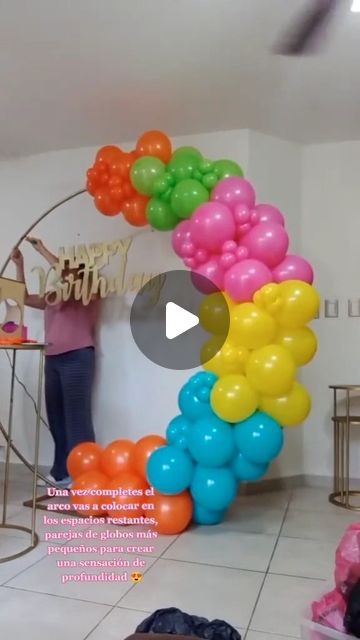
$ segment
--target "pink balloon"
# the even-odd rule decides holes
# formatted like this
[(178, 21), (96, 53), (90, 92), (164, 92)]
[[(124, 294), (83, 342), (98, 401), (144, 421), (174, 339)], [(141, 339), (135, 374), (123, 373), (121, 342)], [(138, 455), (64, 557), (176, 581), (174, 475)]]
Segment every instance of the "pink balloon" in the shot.
[(289, 243), (288, 235), (284, 227), (279, 224), (265, 223), (260, 223), (251, 229), (241, 240), (241, 244), (247, 248), (249, 252), (249, 257), (261, 261), (270, 268), (277, 266), (284, 258), (288, 249)]
[(225, 291), (229, 294), (234, 301), (238, 303), (252, 301), (255, 292), (262, 287), (272, 281), (272, 274), (268, 267), (261, 262), (256, 260), (248, 259), (236, 264), (227, 271), (225, 275), (224, 282)]
[(264, 223), (272, 223), (279, 224), (283, 226), (285, 225), (285, 220), (283, 215), (279, 209), (269, 204), (260, 204), (255, 206), (254, 210), (252, 211), (251, 220), (253, 224)]
[(229, 177), (220, 181), (213, 190), (211, 196), (211, 200), (220, 202), (233, 209), (239, 204), (245, 205), (251, 209), (255, 206), (256, 195), (253, 187), (250, 182), (243, 178), (239, 177)]
[(180, 257), (184, 257), (182, 253), (182, 245), (186, 242), (191, 242), (191, 229), (190, 220), (184, 220), (177, 225), (172, 234), (172, 246), (176, 254)]
[(312, 267), (305, 259), (300, 256), (294, 255), (288, 255), (273, 271), (273, 278), (274, 282), (279, 283), (288, 280), (300, 280), (312, 284), (314, 279), (314, 275)]
[(219, 253), (224, 242), (234, 239), (236, 231), (235, 221), (231, 210), (226, 206), (219, 202), (207, 202), (198, 207), (191, 218), (190, 222), (191, 236), (196, 245), (209, 251)]
[(191, 275), (194, 286), (202, 293), (207, 295), (209, 294), (223, 289), (224, 279), (224, 271), (221, 267), (219, 258), (213, 257), (207, 262), (201, 265), (194, 270)]

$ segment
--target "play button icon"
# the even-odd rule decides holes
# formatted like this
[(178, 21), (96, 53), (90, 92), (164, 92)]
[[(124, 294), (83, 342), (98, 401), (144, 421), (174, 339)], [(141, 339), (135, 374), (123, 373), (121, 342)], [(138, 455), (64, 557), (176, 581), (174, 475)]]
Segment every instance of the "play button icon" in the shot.
[(170, 340), (174, 339), (193, 328), (199, 324), (199, 318), (194, 314), (181, 307), (175, 303), (171, 302), (166, 304), (166, 337)]
[[(193, 369), (203, 365), (201, 353), (204, 346), (212, 337), (204, 328), (201, 323), (201, 311), (204, 301), (209, 300), (209, 293), (217, 293), (217, 297), (223, 298), (222, 293), (215, 290), (213, 284), (201, 276), (197, 276), (195, 281), (188, 270), (175, 270), (162, 273), (152, 278), (137, 294), (132, 305), (130, 315), (130, 325), (133, 338), (137, 346), (147, 359), (158, 365), (168, 369), (183, 370)], [(226, 308), (225, 319), (222, 326), (221, 336), (217, 336), (217, 348), (221, 348), (221, 342), (225, 342), (229, 326), (229, 320), (225, 298), (223, 303)]]

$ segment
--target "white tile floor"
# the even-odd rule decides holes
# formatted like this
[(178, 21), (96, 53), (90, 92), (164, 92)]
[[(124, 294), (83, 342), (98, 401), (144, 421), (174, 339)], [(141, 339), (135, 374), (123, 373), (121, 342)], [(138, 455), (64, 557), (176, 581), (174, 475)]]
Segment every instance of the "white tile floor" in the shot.
[[(37, 519), (41, 542), (35, 550), (15, 561), (0, 564), (0, 626), (3, 636), (18, 640), (30, 635), (38, 640), (122, 640), (134, 631), (139, 623), (157, 608), (176, 606), (187, 612), (211, 618), (222, 618), (237, 628), (245, 640), (283, 640), (300, 637), (300, 620), (305, 607), (323, 590), (333, 571), (335, 547), (347, 525), (357, 519), (356, 515), (338, 510), (327, 503), (327, 490), (304, 488), (288, 493), (284, 492), (238, 498), (225, 523), (214, 527), (194, 527), (180, 536), (159, 537), (153, 544), (154, 552), (140, 556), (146, 563), (144, 581), (135, 585), (130, 582), (73, 582), (62, 585), (61, 576), (71, 570), (57, 568), (57, 559), (98, 559), (98, 554), (72, 556), (48, 555), (44, 535), (48, 529), (43, 524), (44, 512), (38, 512)], [(11, 493), (9, 521), (20, 525), (29, 522), (30, 510), (20, 506), (27, 493), (25, 482), (18, 479)], [(24, 542), (22, 532), (0, 532), (0, 556), (16, 552)], [(85, 543), (94, 546), (124, 544), (123, 540), (105, 541), (85, 539)], [(98, 526), (98, 537), (108, 527)], [(66, 542), (62, 540), (56, 545), (65, 546)], [(67, 527), (56, 527), (63, 532)], [(101, 556), (107, 559), (115, 555)], [(74, 574), (82, 569), (73, 569)]]

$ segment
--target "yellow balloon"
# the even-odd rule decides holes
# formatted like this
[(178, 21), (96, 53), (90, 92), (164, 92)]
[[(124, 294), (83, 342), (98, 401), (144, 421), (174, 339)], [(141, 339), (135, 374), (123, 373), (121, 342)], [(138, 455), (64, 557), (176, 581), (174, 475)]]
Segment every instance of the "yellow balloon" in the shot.
[(311, 408), (311, 397), (307, 390), (302, 384), (295, 382), (289, 393), (279, 397), (261, 396), (260, 405), (261, 410), (269, 414), (284, 427), (291, 427), (302, 423), (309, 415)]
[(255, 349), (260, 348), (272, 342), (273, 342), (276, 332), (276, 322), (270, 314), (253, 303), (243, 303), (233, 307), (230, 316), (230, 327), (229, 338), (235, 344), (242, 345), (249, 349)]
[(254, 351), (250, 355), (246, 365), (246, 375), (250, 385), (260, 393), (265, 395), (278, 396), (288, 393), (295, 379), (296, 371), (296, 366), (293, 358), (288, 350), (282, 346), (273, 344)]
[(200, 306), (199, 317), (201, 326), (209, 333), (217, 335), (227, 335), (229, 329), (230, 315), (230, 309), (233, 305), (230, 298), (225, 294), (219, 292), (208, 295), (204, 298)]
[(308, 327), (305, 327), (297, 329), (279, 329), (276, 338), (276, 342), (289, 350), (292, 355), (297, 366), (302, 366), (310, 362), (316, 354), (317, 348), (317, 339), (315, 333)]
[(255, 294), (254, 299), (255, 304), (261, 307), (273, 316), (280, 326), (284, 328), (295, 329), (303, 327), (317, 316), (320, 305), (320, 297), (316, 289), (311, 285), (305, 282), (297, 280), (290, 280), (277, 284), (273, 284), (266, 285)]
[(256, 411), (259, 399), (257, 393), (251, 386), (245, 376), (241, 375), (228, 375), (219, 379), (215, 384), (211, 393), (211, 405), (214, 412), (222, 419), (232, 423), (239, 422), (246, 419)]
[(215, 336), (203, 345), (201, 352), (201, 362), (204, 369), (210, 371), (220, 377), (234, 373), (243, 373), (246, 361), (249, 355), (248, 350), (242, 347), (233, 346), (229, 341), (224, 342), (224, 337), (220, 336)]
[(317, 316), (320, 304), (320, 298), (318, 293), (314, 287), (306, 282), (293, 280), (284, 282), (279, 285), (279, 294), (282, 304), (279, 310), (275, 315), (276, 319), (282, 327), (294, 329), (303, 327)]
[(270, 313), (270, 309), (275, 305), (275, 309), (279, 304), (279, 284), (271, 283), (264, 286), (255, 293), (253, 299), (256, 305), (268, 310)]

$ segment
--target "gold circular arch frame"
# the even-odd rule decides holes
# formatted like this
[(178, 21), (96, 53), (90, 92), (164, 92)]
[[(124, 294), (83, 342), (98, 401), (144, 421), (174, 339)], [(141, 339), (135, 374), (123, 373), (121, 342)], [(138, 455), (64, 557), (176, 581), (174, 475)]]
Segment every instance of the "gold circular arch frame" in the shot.
[[(81, 189), (57, 202), (48, 209), (25, 231), (14, 247), (18, 247), (37, 225), (47, 217), (51, 213), (63, 205), (86, 192), (86, 189)], [(12, 441), (9, 443), (11, 449), (16, 456), (33, 474), (34, 472), (34, 467), (21, 452)], [(5, 271), (11, 260), (11, 252), (0, 269), (0, 277), (3, 276)], [(0, 431), (7, 443), (8, 443), (8, 435), (3, 425), (0, 420)], [(42, 474), (38, 473), (38, 477), (48, 484), (55, 487), (56, 485), (48, 481)]]

